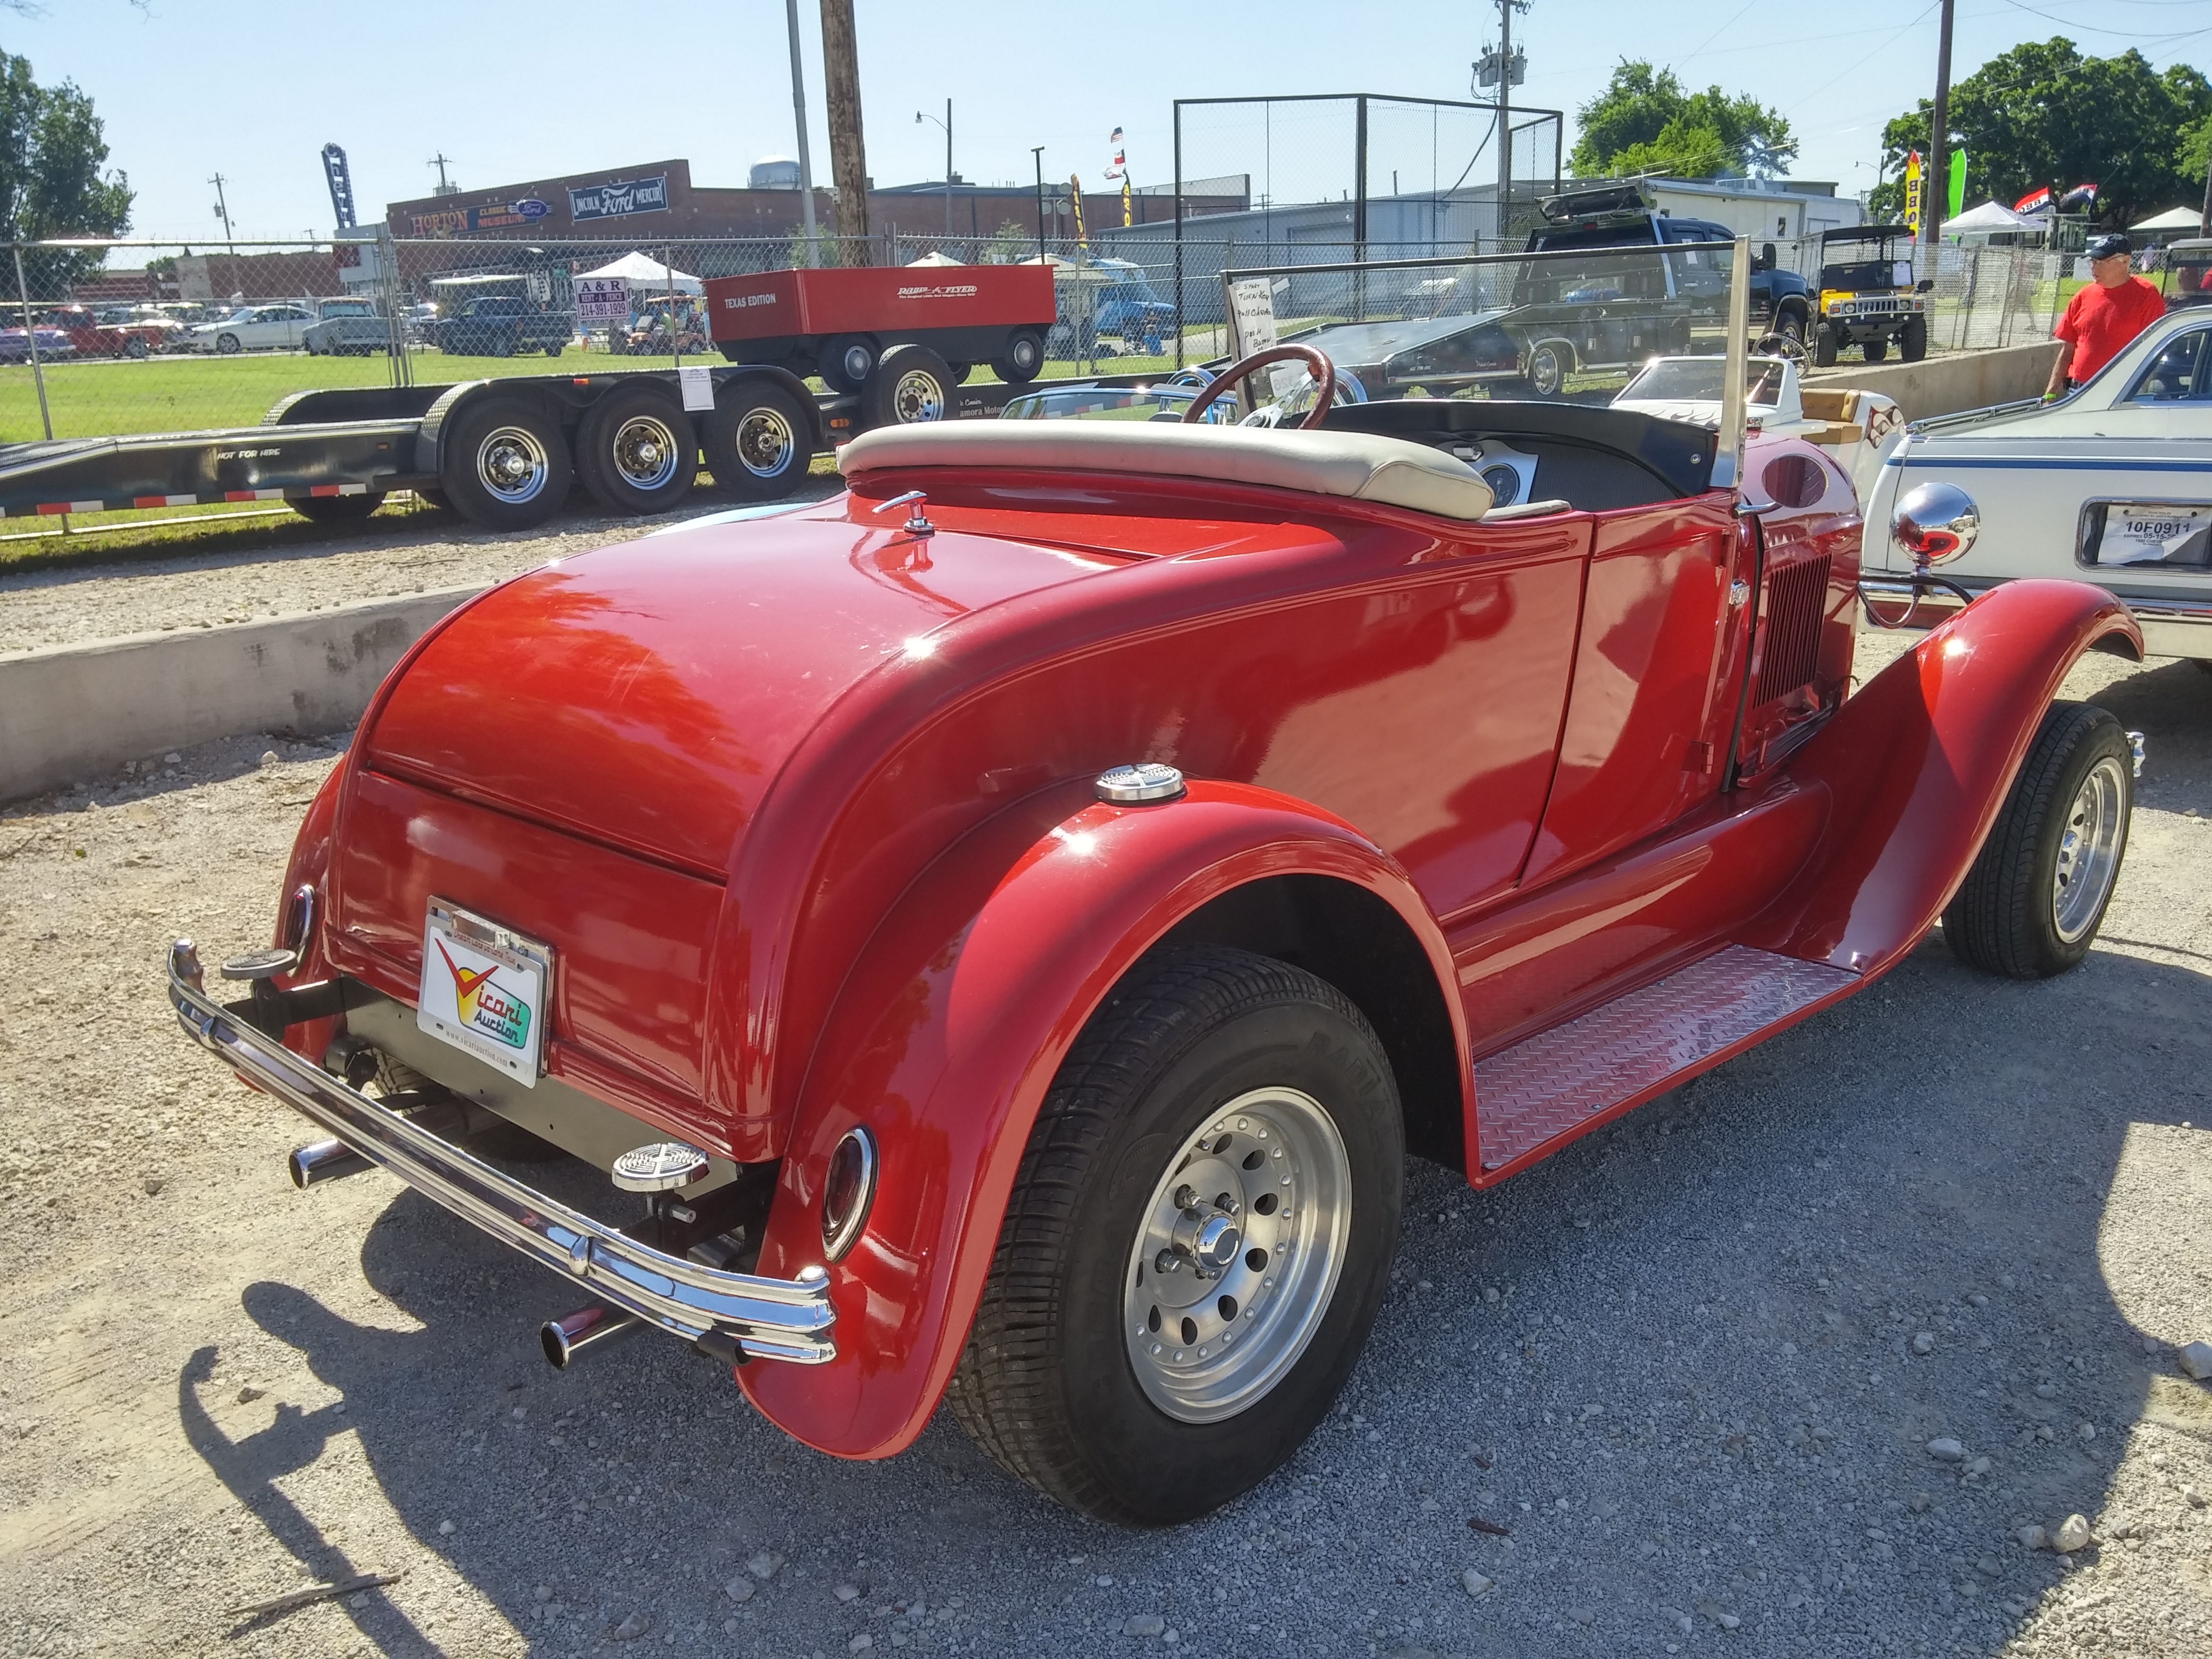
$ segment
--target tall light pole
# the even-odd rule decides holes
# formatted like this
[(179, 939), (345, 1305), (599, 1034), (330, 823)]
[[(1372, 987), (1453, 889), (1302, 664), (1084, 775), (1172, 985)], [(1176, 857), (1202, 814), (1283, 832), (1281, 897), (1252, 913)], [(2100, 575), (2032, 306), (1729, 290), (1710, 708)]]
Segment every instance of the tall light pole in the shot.
[(1939, 242), (1939, 231), (1948, 197), (1948, 110), (1950, 86), (1954, 0), (1942, 0), (1936, 85), (1931, 113), (1930, 167), (1923, 176), (1921, 210), (1923, 233), (1929, 251), (1931, 270)]
[(798, 0), (786, 0), (787, 30), (804, 226), (807, 246), (807, 261), (809, 267), (819, 267), (820, 255), (811, 162), (808, 124), (806, 115), (798, 15)]
[(1475, 67), (1478, 92), (1486, 66), (1494, 70), (1496, 79), (1497, 140), (1498, 144), (1498, 232), (1501, 247), (1507, 234), (1511, 186), (1510, 90), (1516, 82), (1512, 53), (1511, 18), (1516, 10), (1527, 14), (1531, 0), (1496, 0), (1501, 20), (1501, 38), (1493, 64), (1487, 57)]
[(938, 118), (925, 112), (917, 112), (915, 118), (918, 125), (927, 120), (943, 127), (946, 139), (945, 180), (945, 232), (949, 238), (953, 232), (953, 202), (954, 185), (953, 155), (952, 100), (948, 97), (945, 118), (940, 121)]
[(1039, 255), (1038, 261), (1041, 265), (1048, 264), (1044, 215), (1044, 192), (1041, 160), (1044, 146), (1036, 146), (1032, 148), (1036, 167), (1036, 192)]

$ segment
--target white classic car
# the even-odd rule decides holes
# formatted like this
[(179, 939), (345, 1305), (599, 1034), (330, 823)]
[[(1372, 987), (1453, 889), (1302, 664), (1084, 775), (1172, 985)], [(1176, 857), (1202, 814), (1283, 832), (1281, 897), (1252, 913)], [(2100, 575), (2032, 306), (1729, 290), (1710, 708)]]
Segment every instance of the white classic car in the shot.
[[(1830, 450), (1863, 500), (1872, 488), (1885, 446), (1905, 422), (1896, 402), (1884, 395), (1863, 391), (1802, 387), (1796, 362), (1779, 356), (1753, 356), (1747, 360), (1746, 424), (1752, 432), (1799, 437)], [(1712, 428), (1721, 418), (1724, 359), (1711, 356), (1668, 356), (1651, 358), (1612, 400), (1612, 406)]]
[[(1971, 594), (2013, 578), (2046, 577), (2085, 580), (2113, 591), (2136, 612), (2148, 653), (2212, 661), (2212, 308), (2177, 311), (2148, 329), (2079, 390), (2053, 404), (2026, 403), (1914, 423), (1887, 456), (1865, 509), (1864, 569), (1870, 574), (1911, 572), (1915, 558), (1889, 529), (1899, 500), (1923, 485), (1949, 485), (1970, 499), (1945, 510), (1947, 520), (1972, 516), (1966, 548), (1940, 574)], [(1878, 599), (1879, 623), (1938, 621), (1954, 600), (1928, 593), (1906, 617), (1897, 605)]]

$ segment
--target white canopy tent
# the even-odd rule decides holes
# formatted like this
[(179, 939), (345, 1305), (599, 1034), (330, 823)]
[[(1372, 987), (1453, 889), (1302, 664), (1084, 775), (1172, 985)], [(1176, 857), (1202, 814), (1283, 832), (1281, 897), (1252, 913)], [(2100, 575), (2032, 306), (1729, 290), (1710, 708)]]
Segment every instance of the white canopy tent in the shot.
[(2178, 207), (2130, 226), (2131, 232), (2167, 234), (2177, 233), (2192, 234), (2198, 231), (2202, 222), (2199, 208)]
[(672, 286), (677, 292), (696, 295), (704, 293), (702, 280), (677, 270), (635, 250), (598, 269), (578, 273), (579, 277), (604, 279), (618, 278), (626, 280), (639, 293), (667, 292)]
[(962, 262), (946, 256), (941, 251), (933, 250), (908, 263), (910, 267), (950, 267), (961, 265)]
[(1992, 200), (1942, 222), (1942, 231), (1944, 235), (2038, 231), (2047, 228), (2047, 222), (2023, 216)]

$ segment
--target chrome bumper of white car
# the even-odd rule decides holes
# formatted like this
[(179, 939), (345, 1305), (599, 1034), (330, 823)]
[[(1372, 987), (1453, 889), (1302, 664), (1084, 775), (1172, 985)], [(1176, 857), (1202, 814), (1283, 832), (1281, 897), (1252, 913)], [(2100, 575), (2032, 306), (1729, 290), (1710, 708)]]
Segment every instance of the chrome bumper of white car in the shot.
[(514, 1179), (331, 1075), (210, 999), (193, 943), (179, 939), (169, 948), (169, 995), (185, 1032), (249, 1082), (319, 1124), (352, 1149), (506, 1244), (571, 1275), (603, 1300), (659, 1328), (714, 1351), (812, 1365), (836, 1358), (827, 1270), (810, 1266), (793, 1281), (726, 1272), (664, 1254)]
[[(2146, 655), (2212, 659), (2212, 599), (2200, 601), (2178, 597), (2143, 598), (2117, 594), (2140, 624)], [(1954, 596), (1923, 587), (1916, 592), (1911, 583), (1901, 578), (1870, 574), (1862, 578), (1861, 589), (1887, 608), (1881, 616), (1862, 605), (1871, 623), (1877, 628), (1922, 629), (1937, 625), (1963, 607)], [(1964, 580), (1959, 584), (1970, 590), (1986, 591), (2000, 584)]]

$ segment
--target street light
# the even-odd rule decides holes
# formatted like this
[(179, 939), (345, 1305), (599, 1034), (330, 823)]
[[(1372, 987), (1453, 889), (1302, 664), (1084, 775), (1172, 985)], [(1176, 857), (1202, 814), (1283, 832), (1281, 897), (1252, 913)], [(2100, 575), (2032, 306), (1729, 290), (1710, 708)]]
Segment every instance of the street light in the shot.
[(934, 122), (944, 129), (946, 138), (945, 187), (945, 232), (949, 238), (953, 232), (953, 196), (954, 182), (952, 139), (952, 100), (947, 98), (945, 118), (940, 121), (938, 118), (925, 112), (917, 112), (915, 118), (918, 125), (924, 121)]

